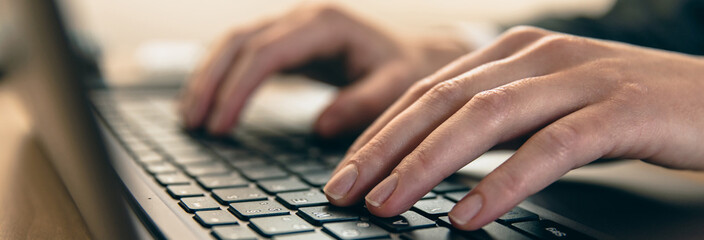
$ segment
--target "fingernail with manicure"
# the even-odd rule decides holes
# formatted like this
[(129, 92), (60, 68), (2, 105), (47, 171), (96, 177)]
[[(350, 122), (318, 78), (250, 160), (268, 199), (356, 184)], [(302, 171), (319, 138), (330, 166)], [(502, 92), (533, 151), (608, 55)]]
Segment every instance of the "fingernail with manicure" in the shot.
[(358, 170), (355, 164), (349, 164), (332, 177), (330, 181), (325, 185), (324, 191), (327, 195), (336, 200), (338, 200), (345, 197), (354, 184), (356, 180), (358, 175)]
[(365, 198), (368, 203), (375, 207), (381, 206), (391, 195), (396, 188), (398, 183), (398, 173), (393, 173), (388, 177), (376, 186)]
[(479, 211), (482, 207), (483, 203), (482, 196), (478, 194), (471, 194), (466, 200), (462, 201), (455, 206), (453, 210), (449, 214), (449, 218), (455, 223), (459, 225), (464, 225), (468, 222), (475, 216), (476, 216)]

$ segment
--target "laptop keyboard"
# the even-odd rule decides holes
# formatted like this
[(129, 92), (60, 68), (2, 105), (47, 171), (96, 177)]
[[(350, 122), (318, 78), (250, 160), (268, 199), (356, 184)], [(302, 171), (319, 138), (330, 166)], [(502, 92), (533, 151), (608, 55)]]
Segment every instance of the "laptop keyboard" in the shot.
[(451, 226), (447, 214), (457, 202), (471, 189), (467, 186), (448, 179), (437, 186), (414, 205), (411, 210), (392, 218), (381, 218), (371, 215), (363, 206), (337, 207), (330, 204), (322, 191), (332, 171), (341, 158), (341, 151), (330, 152), (312, 143), (306, 136), (290, 135), (250, 126), (241, 127), (234, 136), (224, 139), (213, 139), (182, 131), (168, 98), (158, 97), (154, 100), (139, 96), (119, 97), (103, 94), (93, 97), (96, 108), (111, 130), (143, 170), (172, 197), (185, 212), (192, 215), (194, 224), (198, 224), (211, 233), (213, 238), (220, 239), (391, 239), (592, 239), (580, 233), (518, 207), (478, 231), (458, 231)]

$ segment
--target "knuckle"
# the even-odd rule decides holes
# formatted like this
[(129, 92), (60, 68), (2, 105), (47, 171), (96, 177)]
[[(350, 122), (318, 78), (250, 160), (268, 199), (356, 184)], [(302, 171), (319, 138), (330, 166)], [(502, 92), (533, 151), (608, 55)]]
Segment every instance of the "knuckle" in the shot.
[(595, 69), (599, 69), (599, 77), (602, 82), (609, 83), (615, 83), (622, 82), (625, 77), (624, 72), (622, 67), (623, 63), (621, 61), (612, 59), (604, 59), (606, 60), (601, 60), (596, 63)]
[(507, 87), (500, 87), (493, 89), (484, 91), (473, 96), (469, 103), (464, 106), (469, 111), (477, 111), (486, 116), (486, 119), (496, 123), (500, 123), (506, 118), (509, 113), (515, 93)]
[(647, 96), (649, 95), (649, 88), (641, 83), (630, 81), (621, 81), (614, 92), (610, 94), (609, 101), (620, 109), (625, 110), (642, 109), (641, 107), (649, 105)]
[(542, 35), (547, 34), (547, 30), (546, 30), (536, 27), (524, 25), (518, 25), (520, 26), (515, 26), (508, 29), (504, 34), (508, 36), (516, 37), (529, 36)]
[(362, 164), (367, 164), (376, 165), (378, 161), (367, 161), (370, 160), (379, 159), (383, 157), (386, 152), (387, 154), (386, 141), (387, 137), (383, 133), (379, 133), (370, 140), (356, 152), (357, 157), (350, 161)]
[(489, 180), (493, 183), (489, 187), (491, 191), (501, 191), (500, 196), (505, 197), (509, 199), (516, 199), (520, 192), (526, 191), (528, 182), (524, 174), (515, 174), (511, 172), (501, 171), (497, 171), (495, 176)]
[(407, 94), (410, 94), (413, 98), (414, 99), (418, 99), (431, 89), (435, 84), (433, 80), (428, 78), (424, 79), (416, 82), (411, 85), (407, 91)]
[(453, 100), (457, 99), (462, 96), (463, 91), (458, 81), (459, 80), (448, 80), (435, 85), (424, 95), (428, 99), (430, 104), (446, 104), (449, 102), (453, 102)]
[(610, 92), (609, 96), (610, 100), (615, 101), (621, 104), (629, 105), (636, 102), (642, 102), (640, 101), (633, 101), (636, 100), (645, 100), (644, 96), (648, 96), (650, 91), (648, 85), (639, 80), (646, 78), (642, 73), (635, 72), (627, 70), (632, 68), (629, 63), (621, 59), (605, 59), (597, 62), (594, 64), (595, 69), (599, 69), (598, 79), (609, 87)]
[(626, 99), (631, 100), (635, 99), (639, 99), (649, 94), (649, 87), (644, 84), (639, 82), (631, 81), (621, 81), (619, 85), (620, 85), (619, 90), (617, 95), (622, 96)]
[(346, 15), (343, 9), (337, 5), (332, 3), (319, 3), (312, 6), (313, 11), (312, 11), (316, 17), (316, 18), (328, 20), (338, 19)]
[(576, 126), (572, 124), (562, 123), (557, 122), (551, 125), (543, 131), (541, 132), (539, 146), (541, 146), (545, 152), (550, 153), (553, 155), (550, 159), (564, 159), (573, 151), (578, 148), (581, 143), (582, 138), (584, 138), (585, 128)]
[(282, 61), (286, 59), (284, 52), (278, 51), (275, 49), (277, 38), (273, 38), (269, 36), (263, 35), (265, 36), (258, 36), (254, 37), (247, 42), (244, 47), (243, 53), (243, 57), (249, 58), (253, 66), (268, 66), (275, 65)]
[(413, 159), (412, 164), (414, 168), (429, 170), (431, 170), (436, 167), (438, 162), (429, 151), (428, 147), (422, 147), (422, 146), (415, 150), (414, 151), (412, 155)]
[(536, 50), (540, 52), (544, 52), (558, 54), (574, 54), (578, 51), (581, 50), (588, 40), (584, 38), (569, 35), (557, 34), (553, 34), (542, 37), (539, 41), (538, 39)]
[(499, 39), (504, 39), (508, 41), (523, 42), (527, 41), (531, 41), (538, 38), (549, 34), (548, 31), (540, 28), (529, 26), (522, 25), (520, 26), (516, 26), (509, 29), (503, 33)]
[(255, 56), (257, 56), (267, 52), (271, 41), (270, 39), (260, 36), (256, 36), (247, 41), (244, 45), (244, 51), (249, 54)]

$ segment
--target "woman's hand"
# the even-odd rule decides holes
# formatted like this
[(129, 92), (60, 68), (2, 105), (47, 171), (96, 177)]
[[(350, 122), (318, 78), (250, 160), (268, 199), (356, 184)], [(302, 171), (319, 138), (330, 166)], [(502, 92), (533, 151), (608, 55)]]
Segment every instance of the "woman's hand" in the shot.
[(467, 52), (459, 42), (452, 39), (408, 39), (395, 37), (372, 26), (333, 6), (305, 6), (277, 19), (262, 22), (253, 26), (233, 31), (213, 53), (191, 80), (184, 92), (180, 107), (186, 128), (206, 127), (212, 134), (225, 134), (236, 124), (241, 110), (256, 87), (271, 74), (282, 71), (296, 71), (305, 73), (321, 80), (346, 84), (333, 102), (319, 117), (315, 129), (322, 136), (329, 137), (348, 131), (361, 130), (369, 124), (402, 94), (414, 82)]
[(386, 217), (403, 213), (442, 180), (497, 144), (526, 135), (530, 136), (514, 155), (480, 182), (449, 214), (454, 226), (473, 231), (502, 215), (530, 195), (544, 188), (572, 169), (582, 166), (599, 158), (635, 158), (670, 168), (704, 169), (704, 60), (698, 57), (567, 35), (529, 27), (517, 27), (508, 31), (491, 45), (462, 57), (434, 74), (416, 83), (357, 139), (325, 188), (328, 198), (336, 205), (350, 205), (365, 197), (368, 209), (375, 215)]

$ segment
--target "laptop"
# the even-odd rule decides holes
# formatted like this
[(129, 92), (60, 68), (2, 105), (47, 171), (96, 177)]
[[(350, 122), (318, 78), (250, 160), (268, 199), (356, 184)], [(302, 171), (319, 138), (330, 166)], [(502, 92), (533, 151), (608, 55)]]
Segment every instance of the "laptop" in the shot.
[[(704, 200), (694, 197), (696, 207), (679, 208), (657, 204), (618, 190), (593, 184), (573, 182), (554, 184), (478, 231), (459, 231), (450, 225), (447, 214), (454, 204), (466, 194), (479, 179), (465, 174), (452, 175), (418, 201), (410, 210), (396, 217), (381, 218), (371, 215), (362, 205), (343, 208), (331, 206), (321, 189), (329, 179), (332, 168), (340, 161), (348, 142), (322, 141), (313, 137), (295, 120), (273, 106), (252, 106), (243, 124), (230, 137), (214, 138), (202, 133), (182, 131), (173, 106), (179, 87), (141, 88), (90, 88), (87, 83), (100, 77), (81, 56), (68, 35), (56, 2), (49, 0), (15, 0), (13, 4), (26, 53), (23, 61), (33, 77), (27, 79), (25, 94), (37, 123), (40, 140), (85, 221), (92, 237), (99, 239), (442, 239), (612, 239), (650, 237), (696, 238), (702, 231)], [(678, 216), (676, 226), (670, 226), (660, 218)]]

